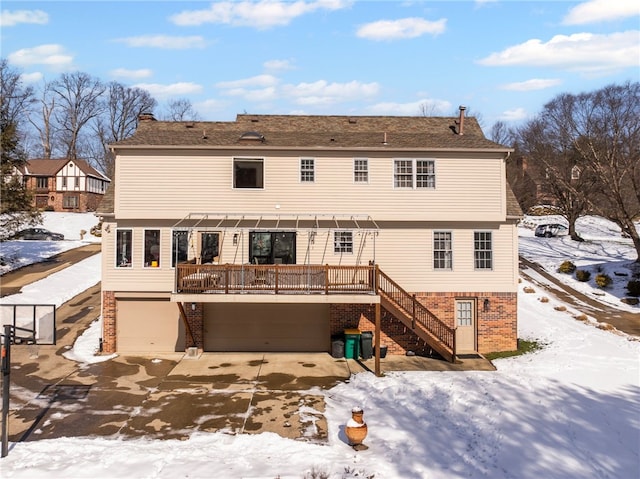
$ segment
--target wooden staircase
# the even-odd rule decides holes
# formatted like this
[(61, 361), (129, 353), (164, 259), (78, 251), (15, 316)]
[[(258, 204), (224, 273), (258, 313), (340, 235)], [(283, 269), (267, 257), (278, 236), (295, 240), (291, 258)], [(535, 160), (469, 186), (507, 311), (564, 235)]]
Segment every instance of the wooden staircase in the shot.
[(415, 296), (407, 292), (376, 266), (376, 288), (381, 300), (381, 306), (414, 332), (417, 336), (423, 340), (447, 361), (455, 362), (456, 351), (455, 338), (455, 329), (446, 325), (415, 298)]

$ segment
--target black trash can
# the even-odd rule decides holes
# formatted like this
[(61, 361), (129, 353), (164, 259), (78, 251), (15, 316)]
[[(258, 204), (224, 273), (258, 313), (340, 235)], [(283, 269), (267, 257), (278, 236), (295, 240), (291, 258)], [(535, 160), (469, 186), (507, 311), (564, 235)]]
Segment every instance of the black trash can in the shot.
[(373, 357), (373, 332), (369, 331), (361, 331), (361, 357), (364, 359), (369, 359)]
[(341, 337), (333, 337), (331, 345), (331, 354), (333, 358), (343, 358), (345, 355), (345, 340)]

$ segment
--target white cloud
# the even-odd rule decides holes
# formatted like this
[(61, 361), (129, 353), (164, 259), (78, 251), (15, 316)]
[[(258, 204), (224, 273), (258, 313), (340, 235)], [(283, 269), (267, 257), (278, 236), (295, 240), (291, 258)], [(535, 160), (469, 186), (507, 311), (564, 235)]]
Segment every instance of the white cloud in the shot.
[(49, 17), (47, 13), (41, 10), (19, 10), (15, 11), (3, 10), (0, 13), (0, 27), (7, 27), (25, 23), (28, 24), (47, 24), (49, 21)]
[(434, 115), (445, 114), (452, 109), (451, 103), (443, 100), (427, 99), (421, 99), (416, 101), (404, 103), (390, 102), (383, 102), (372, 105), (365, 108), (366, 112), (373, 115), (417, 116), (420, 115), (423, 109)]
[(245, 79), (236, 80), (230, 81), (225, 81), (216, 83), (215, 86), (222, 89), (240, 89), (250, 87), (263, 87), (270, 86), (274, 85), (278, 83), (278, 79), (272, 75), (264, 74), (263, 75), (259, 75)]
[(283, 95), (291, 99), (298, 105), (327, 105), (373, 97), (379, 93), (380, 88), (379, 84), (375, 82), (369, 83), (362, 83), (357, 81), (353, 81), (346, 83), (329, 83), (324, 80), (320, 80), (310, 83), (300, 83), (296, 85), (289, 84), (284, 86), (282, 90)]
[(562, 83), (560, 79), (532, 79), (527, 81), (519, 82), (515, 82), (503, 85), (499, 88), (503, 90), (518, 91), (527, 91), (540, 90), (556, 86)]
[(257, 2), (251, 1), (240, 1), (236, 2), (226, 1), (212, 3), (208, 9), (196, 10), (187, 10), (170, 17), (170, 21), (179, 26), (195, 26), (209, 23), (214, 24), (227, 24), (237, 26), (246, 26), (261, 29), (266, 29), (271, 27), (288, 25), (294, 18), (319, 10), (336, 10), (348, 7), (353, 2), (344, 0), (321, 0), (308, 2), (299, 0), (291, 2), (286, 1), (262, 0)]
[(571, 8), (563, 20), (563, 24), (568, 25), (578, 25), (623, 19), (640, 15), (640, 9), (637, 0), (591, 0), (577, 5)]
[(21, 49), (8, 55), (8, 61), (12, 64), (23, 67), (27, 67), (33, 65), (45, 65), (56, 71), (62, 71), (71, 69), (73, 62), (73, 56), (65, 52), (64, 48), (60, 45), (56, 44), (44, 44), (36, 47)]
[(508, 110), (502, 113), (499, 119), (506, 121), (519, 121), (527, 118), (526, 111), (522, 108), (517, 108), (512, 110)]
[(263, 63), (263, 67), (267, 70), (272, 71), (279, 71), (290, 70), (294, 69), (293, 63), (288, 60), (270, 60)]
[(420, 18), (406, 18), (398, 20), (382, 20), (363, 25), (359, 28), (356, 33), (358, 37), (373, 40), (393, 40), (398, 39), (415, 38), (427, 34), (437, 35), (443, 33), (446, 27), (446, 19), (442, 19), (435, 21), (430, 21)]
[(178, 49), (205, 48), (206, 42), (202, 36), (190, 36), (182, 37), (178, 36), (156, 35), (142, 35), (144, 36), (131, 37), (116, 39), (115, 41), (124, 43), (131, 47), (146, 47), (167, 49), (180, 50)]
[(492, 54), (477, 62), (483, 65), (490, 66), (542, 66), (586, 73), (605, 73), (640, 65), (640, 30), (631, 31), (608, 34), (579, 33), (571, 35), (559, 35), (555, 36), (545, 43), (538, 39), (533, 39)]
[(151, 77), (153, 73), (151, 69), (142, 69), (132, 70), (123, 68), (119, 68), (110, 71), (111, 76), (118, 78), (136, 79), (140, 79), (147, 78)]
[(196, 102), (193, 106), (196, 111), (206, 117), (209, 116), (213, 116), (217, 115), (224, 110), (229, 106), (226, 102), (220, 100), (214, 99), (209, 99), (201, 102)]
[(202, 86), (191, 82), (179, 82), (173, 84), (163, 85), (165, 84), (141, 83), (132, 86), (148, 91), (153, 96), (159, 98), (165, 98), (173, 96), (181, 96), (201, 93), (203, 89)]
[(378, 94), (380, 88), (378, 83), (363, 83), (356, 81), (344, 83), (330, 83), (324, 80), (319, 80), (315, 82), (280, 85), (278, 79), (270, 75), (259, 75), (252, 78), (215, 83), (216, 87), (222, 89), (225, 95), (238, 97), (250, 101), (263, 102), (278, 99), (287, 100), (299, 105), (326, 105), (373, 97)]
[(20, 75), (21, 80), (25, 83), (28, 84), (33, 84), (38, 83), (44, 79), (44, 75), (40, 72), (33, 72), (31, 73), (24, 73)]

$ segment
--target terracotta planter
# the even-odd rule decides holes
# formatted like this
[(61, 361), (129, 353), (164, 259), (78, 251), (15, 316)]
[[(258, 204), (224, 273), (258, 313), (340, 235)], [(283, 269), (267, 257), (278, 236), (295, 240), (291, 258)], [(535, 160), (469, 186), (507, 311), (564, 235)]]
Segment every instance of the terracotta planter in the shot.
[(363, 419), (363, 412), (361, 408), (353, 408), (352, 413), (352, 418), (347, 423), (345, 427), (345, 433), (351, 446), (357, 446), (361, 444), (367, 436), (368, 430), (367, 426)]

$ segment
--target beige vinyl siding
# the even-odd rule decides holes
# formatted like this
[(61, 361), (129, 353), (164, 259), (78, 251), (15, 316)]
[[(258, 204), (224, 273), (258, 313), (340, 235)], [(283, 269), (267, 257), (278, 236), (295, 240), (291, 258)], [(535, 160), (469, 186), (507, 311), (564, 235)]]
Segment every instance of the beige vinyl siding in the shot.
[[(505, 224), (487, 227), (485, 222), (476, 228), (463, 228), (461, 224), (443, 223), (434, 225), (433, 229), (381, 229), (375, 237), (372, 233), (354, 230), (354, 253), (334, 254), (333, 239), (333, 230), (319, 230), (313, 245), (308, 244), (308, 230), (298, 231), (296, 242), (296, 264), (367, 265), (370, 260), (375, 260), (382, 270), (408, 291), (482, 291), (513, 292), (517, 290), (517, 233), (515, 225)], [(159, 268), (143, 268), (143, 228), (133, 228), (133, 268), (114, 268), (115, 226), (111, 226), (110, 232), (103, 235), (103, 288), (107, 290), (130, 291), (173, 291), (175, 272), (171, 265), (171, 227), (161, 227), (161, 260)], [(239, 264), (248, 262), (248, 232), (236, 230), (219, 230), (221, 237), (220, 263), (232, 263)], [(452, 232), (453, 244), (453, 267), (451, 271), (433, 269), (433, 230)], [(493, 269), (489, 271), (475, 271), (474, 266), (473, 243), (475, 231), (492, 231)], [(233, 245), (233, 233), (239, 233), (238, 245)]]
[[(326, 214), (367, 214), (379, 220), (394, 219), (441, 221), (445, 220), (474, 221), (480, 215), (487, 221), (501, 221), (505, 218), (503, 159), (498, 157), (474, 158), (438, 157), (426, 155), (408, 157), (433, 159), (436, 164), (436, 189), (396, 189), (393, 185), (393, 160), (400, 157), (396, 155), (387, 157), (369, 157), (369, 184), (353, 184), (353, 158), (311, 155), (315, 160), (316, 181), (312, 183), (299, 182), (299, 160), (301, 156), (265, 156), (244, 154), (240, 155), (210, 156), (120, 156), (116, 162), (116, 216), (123, 219), (144, 218), (182, 218), (192, 212), (207, 212), (281, 214), (297, 214), (307, 212)], [(264, 158), (265, 178), (264, 189), (234, 189), (232, 183), (233, 157), (252, 158)]]

